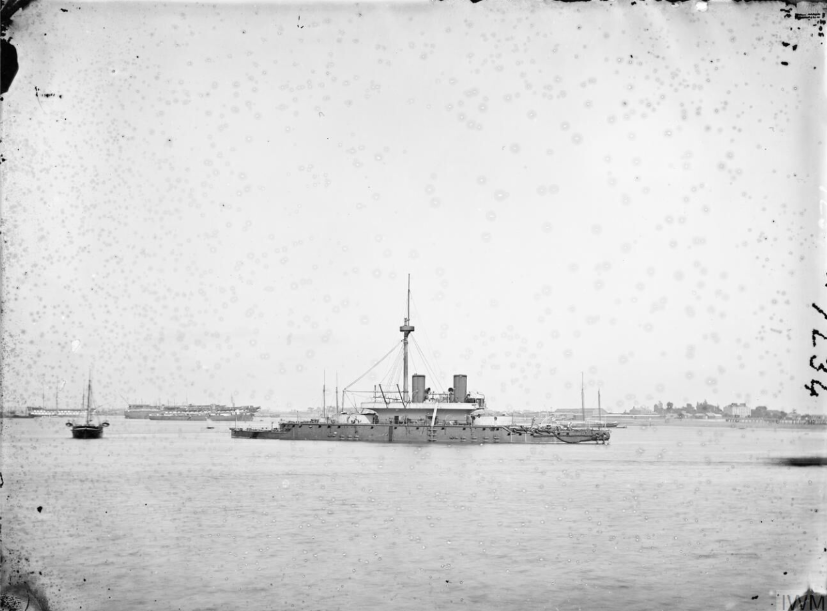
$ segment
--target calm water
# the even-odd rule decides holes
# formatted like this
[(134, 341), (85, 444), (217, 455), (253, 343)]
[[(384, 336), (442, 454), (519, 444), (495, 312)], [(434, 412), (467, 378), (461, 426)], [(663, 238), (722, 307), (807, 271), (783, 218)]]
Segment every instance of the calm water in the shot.
[(617, 429), (609, 446), (421, 446), (231, 440), (227, 423), (168, 423), (114, 418), (102, 441), (74, 441), (60, 419), (4, 420), (2, 439), (2, 536), (8, 568), (28, 572), (54, 609), (412, 609), (492, 608), (515, 609), (775, 609), (775, 593), (827, 582), (827, 533), (824, 516), (827, 469), (781, 467), (769, 460), (777, 456), (826, 453), (824, 432), (800, 430), (668, 427)]

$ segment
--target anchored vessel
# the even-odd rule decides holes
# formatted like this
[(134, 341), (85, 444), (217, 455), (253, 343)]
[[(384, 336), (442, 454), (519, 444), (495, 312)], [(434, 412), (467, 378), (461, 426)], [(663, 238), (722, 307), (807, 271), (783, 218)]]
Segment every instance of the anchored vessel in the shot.
[[(511, 418), (487, 415), (485, 411), (485, 399), (482, 395), (469, 393), (466, 375), (453, 375), (453, 386), (445, 393), (435, 393), (426, 387), (425, 375), (414, 374), (411, 379), (411, 393), (408, 387), (408, 336), (416, 329), (410, 323), (410, 277), (408, 283), (408, 308), (404, 323), (399, 329), (403, 335), (402, 348), (403, 388), (385, 389), (380, 385), (366, 401), (361, 401), (351, 413), (339, 413), (338, 406), (334, 417), (326, 417), (315, 420), (281, 422), (277, 428), (230, 428), (232, 438), (291, 440), (347, 441), (397, 443), (467, 443), (471, 444), (494, 443), (607, 443), (611, 433), (604, 428), (586, 427), (574, 427), (556, 423), (544, 424), (515, 425)], [(347, 387), (343, 393), (343, 400), (348, 391)]]
[(93, 409), (91, 376), (90, 376), (85, 398), (85, 422), (81, 424), (73, 424), (71, 421), (66, 423), (66, 426), (71, 428), (73, 438), (78, 439), (97, 439), (102, 437), (104, 428), (109, 426), (108, 422), (96, 424), (92, 424), (92, 413)]
[(251, 406), (230, 407), (216, 404), (204, 405), (183, 405), (157, 406), (138, 404), (130, 404), (124, 413), (126, 419), (145, 419), (163, 421), (185, 421), (189, 420), (202, 421), (210, 419), (216, 421), (251, 421), (260, 408)]
[(235, 410), (207, 411), (189, 411), (185, 410), (167, 411), (157, 414), (149, 414), (148, 420), (165, 421), (249, 421), (253, 420), (255, 413), (259, 408), (255, 407)]
[(26, 417), (57, 417), (82, 418), (86, 410), (82, 409), (60, 408), (58, 401), (58, 392), (56, 389), (55, 394), (55, 404), (54, 408), (50, 408), (46, 407), (45, 393), (44, 391), (42, 407), (28, 407)]
[(71, 417), (78, 418), (83, 417), (85, 410), (81, 409), (53, 409), (41, 407), (29, 407), (27, 417)]

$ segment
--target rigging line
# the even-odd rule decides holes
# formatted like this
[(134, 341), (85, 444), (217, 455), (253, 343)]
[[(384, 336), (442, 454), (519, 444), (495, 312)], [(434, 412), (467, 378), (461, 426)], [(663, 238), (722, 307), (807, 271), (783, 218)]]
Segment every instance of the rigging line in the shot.
[(360, 381), (369, 373), (385, 360), (391, 354), (398, 349), (398, 343), (400, 342), (395, 342), (393, 348), (387, 353), (369, 369), (366, 371), (358, 378), (345, 387), (344, 391), (348, 390), (352, 386)]
[[(415, 354), (409, 350), (408, 361), (409, 359), (409, 375), (418, 374), (417, 367), (417, 363), (415, 359)], [(415, 343), (413, 339), (409, 337), (409, 342)]]
[[(395, 368), (396, 356), (393, 357), (395, 358), (391, 360), (389, 364), (389, 368), (384, 371), (378, 379), (377, 384), (382, 385), (386, 385), (387, 381), (391, 376)], [(376, 384), (374, 384), (374, 389), (375, 391)]]
[(421, 348), (416, 340), (413, 340), (414, 347), (415, 347), (422, 357), (424, 364), (425, 362), (426, 371), (432, 380), (435, 386), (439, 392), (444, 393), (445, 389), (441, 383), (441, 378), (434, 371), (431, 367), (429, 362), (425, 358)]
[[(394, 379), (390, 381), (390, 385), (397, 384), (397, 380), (401, 379), (404, 375), (404, 357), (400, 352), (400, 358), (397, 364), (397, 368), (394, 374)], [(411, 367), (410, 356), (409, 352), (409, 372)]]
[(421, 357), (423, 361), (426, 371), (432, 379), (436, 385), (440, 386), (440, 378), (436, 374), (433, 369), (430, 365), (430, 362), (426, 358), (421, 347), (418, 342), (414, 338), (413, 342), (414, 346)]
[(382, 383), (388, 386), (392, 386), (398, 376), (399, 369), (401, 365), (402, 359), (402, 351), (401, 346), (399, 351), (398, 351), (390, 369), (382, 379)]
[(350, 401), (350, 407), (354, 409), (356, 409), (357, 408), (355, 395), (357, 394), (355, 393), (351, 393), (351, 396), (344, 395), (343, 402), (342, 408), (343, 412), (349, 406), (345, 405), (345, 403), (346, 399)]
[(403, 365), (404, 357), (404, 350), (400, 345), (400, 349), (397, 353), (393, 368), (386, 382), (387, 382), (388, 386), (392, 386), (400, 376), (400, 371)]
[(422, 359), (423, 367), (424, 369), (422, 373), (425, 374), (430, 384), (434, 384), (435, 387), (438, 386), (438, 381), (435, 380), (433, 373), (427, 361), (422, 354), (421, 349), (418, 344), (414, 339), (412, 344), (416, 351)]
[(395, 365), (395, 369), (393, 373), (393, 379), (389, 380), (389, 384), (392, 385), (396, 383), (396, 381), (402, 377), (404, 373), (404, 349), (400, 347)]
[[(426, 321), (420, 327), (425, 339), (425, 346), (432, 356), (436, 354), (436, 353), (432, 346), (429, 335), (427, 331), (428, 325)], [(412, 295), (411, 300), (418, 318), (424, 320), (419, 309), (416, 301)], [(437, 361), (435, 366), (439, 371), (439, 379), (446, 379), (446, 375)]]
[(432, 375), (430, 372), (430, 368), (427, 361), (422, 353), (421, 349), (415, 339), (411, 338), (411, 343), (415, 349), (416, 354), (420, 357), (422, 361), (423, 373), (427, 375)]
[(381, 371), (378, 377), (378, 383), (384, 383), (389, 373), (393, 368), (397, 355), (394, 355), (394, 357), (388, 360), (388, 367)]

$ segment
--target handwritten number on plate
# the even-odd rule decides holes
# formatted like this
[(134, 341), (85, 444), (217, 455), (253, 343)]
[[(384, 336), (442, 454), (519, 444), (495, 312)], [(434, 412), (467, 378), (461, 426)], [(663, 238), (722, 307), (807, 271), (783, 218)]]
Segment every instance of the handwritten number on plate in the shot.
[(815, 359), (817, 358), (816, 355), (812, 355), (809, 362), (811, 367), (817, 371), (822, 371), (827, 372), (827, 369), (823, 364), (819, 363), (817, 367), (814, 364)]
[(804, 385), (804, 387), (810, 391), (810, 396), (819, 396), (818, 392), (815, 389), (816, 384), (825, 390), (827, 389), (822, 383), (817, 380), (811, 380), (810, 385)]

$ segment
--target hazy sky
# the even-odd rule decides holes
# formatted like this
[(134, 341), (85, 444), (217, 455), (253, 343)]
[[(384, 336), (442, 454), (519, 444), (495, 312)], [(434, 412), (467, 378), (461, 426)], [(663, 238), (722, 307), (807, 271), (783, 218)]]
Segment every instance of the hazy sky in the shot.
[(712, 4), (706, 12), (668, 4), (503, 2), (470, 3), (218, 5), (38, 2), (16, 16), (11, 35), (20, 55), (20, 72), (3, 102), (4, 401), (7, 409), (52, 402), (59, 384), (61, 404), (78, 405), (88, 369), (93, 366), (97, 399), (104, 407), (125, 407), (125, 400), (251, 403), (274, 409), (319, 405), (323, 375), (345, 387), (401, 340), (407, 273), (412, 277), (414, 339), (434, 352), (431, 365), (447, 377), (428, 386), (446, 388), (453, 373), (467, 374), (469, 389), (483, 392), (494, 410), (579, 406), (580, 371), (585, 372), (589, 406), (600, 386), (605, 408), (622, 410), (656, 401), (741, 401), (801, 412), (825, 410), (802, 386), (813, 377), (811, 329), (827, 323), (809, 304), (824, 297), (823, 228), (818, 225), (825, 105), (823, 52), (815, 21), (794, 18), (806, 6)]

